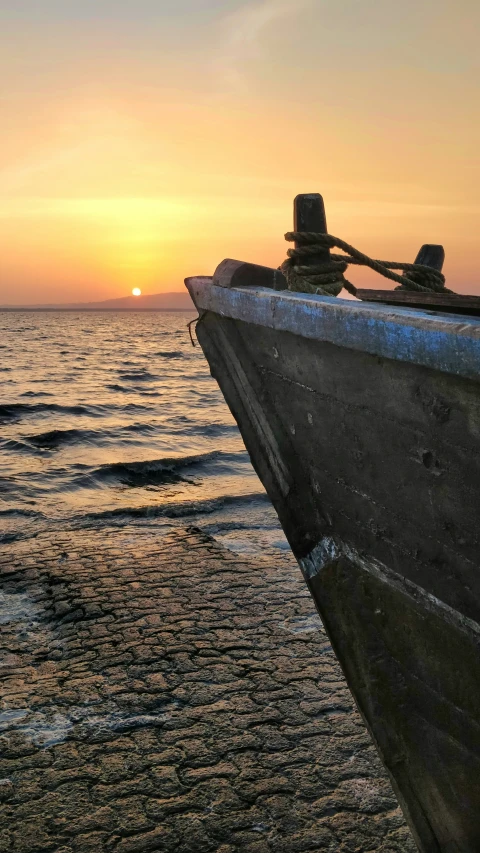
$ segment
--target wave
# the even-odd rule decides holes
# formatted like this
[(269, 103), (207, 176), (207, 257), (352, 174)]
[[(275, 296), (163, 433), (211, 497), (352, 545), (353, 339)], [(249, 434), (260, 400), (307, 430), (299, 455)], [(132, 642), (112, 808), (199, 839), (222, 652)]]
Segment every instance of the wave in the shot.
[(130, 432), (144, 434), (150, 434), (156, 432), (157, 428), (153, 425), (149, 423), (135, 423), (122, 427), (122, 432)]
[(0, 477), (0, 493), (15, 493), (18, 489), (18, 485), (15, 477)]
[(144, 463), (118, 463), (102, 466), (98, 469), (92, 475), (97, 482), (108, 483), (112, 481), (117, 484), (131, 488), (138, 488), (147, 486), (168, 485), (183, 482), (193, 482), (184, 477), (171, 467), (160, 462), (148, 462)]
[(135, 393), (135, 389), (130, 388), (132, 387), (127, 387), (117, 384), (107, 384), (105, 387), (110, 390), (123, 393)]
[(20, 395), (22, 397), (49, 397), (53, 396), (51, 393), (38, 391), (39, 392), (29, 390), (29, 391), (22, 392)]
[(215, 437), (224, 435), (229, 433), (236, 434), (239, 432), (236, 424), (210, 424), (204, 425), (198, 424), (200, 425), (193, 425), (187, 428), (181, 430), (183, 434), (204, 436), (209, 437)]
[(0, 439), (0, 448), (4, 451), (14, 453), (34, 453), (39, 450), (56, 450), (72, 444), (93, 444), (100, 446), (115, 440), (120, 443), (126, 442), (130, 443), (135, 435), (150, 435), (156, 432), (156, 427), (150, 424), (135, 423), (109, 430), (99, 430), (74, 428), (68, 429), (55, 429), (40, 433), (23, 436), (19, 439)]
[(45, 522), (46, 517), (42, 512), (20, 507), (10, 507), (6, 509), (0, 509), (0, 544), (5, 545), (17, 541), (36, 537), (40, 531), (41, 527)]
[(98, 416), (104, 414), (100, 407), (77, 405), (67, 406), (51, 403), (35, 403), (31, 404), (23, 403), (15, 403), (13, 404), (0, 405), (0, 421), (16, 420), (26, 415), (41, 413), (61, 413), (73, 415), (83, 415)]
[(207, 453), (181, 457), (165, 458), (135, 462), (121, 462), (104, 465), (92, 471), (88, 479), (92, 478), (98, 482), (103, 483), (115, 482), (131, 488), (160, 485), (167, 485), (182, 482), (196, 484), (194, 481), (183, 476), (183, 470), (195, 466), (202, 465), (223, 455), (219, 450)]
[(18, 531), (17, 532), (11, 531), (12, 532), (0, 533), (0, 544), (5, 545), (18, 541), (25, 538), (31, 538), (29, 537), (25, 537), (24, 534)]
[(120, 407), (120, 411), (130, 413), (135, 412), (142, 412), (153, 411), (151, 407), (141, 404), (134, 403), (130, 403)]
[(16, 453), (31, 453), (32, 449), (29, 445), (24, 442), (13, 439), (7, 439), (3, 440), (0, 440), (0, 446), (4, 451)]
[[(152, 486), (170, 485), (183, 482), (192, 485), (197, 485), (198, 481), (187, 475), (189, 469), (201, 468), (217, 461), (226, 464), (232, 461), (238, 461), (238, 457), (245, 454), (226, 453), (221, 451), (213, 451), (205, 453), (179, 457), (169, 457), (153, 460), (148, 460), (137, 462), (120, 462), (103, 465), (85, 474), (80, 475), (75, 482), (76, 487), (86, 486), (91, 487), (95, 482), (99, 485), (118, 485), (130, 488), (138, 488)], [(192, 474), (198, 473), (192, 470)]]
[(53, 403), (15, 403), (0, 405), (0, 423), (12, 421), (17, 421), (27, 416), (38, 414), (61, 414), (79, 416), (85, 415), (91, 417), (104, 417), (107, 412), (119, 411), (123, 413), (140, 412), (151, 411), (150, 407), (145, 405), (131, 403), (123, 406), (111, 405), (64, 405)]
[(196, 501), (185, 501), (176, 503), (148, 505), (137, 507), (128, 507), (118, 508), (97, 513), (92, 513), (84, 516), (83, 522), (87, 526), (96, 521), (111, 521), (124, 519), (127, 521), (132, 518), (149, 520), (156, 518), (167, 518), (174, 519), (214, 513), (231, 506), (241, 506), (246, 504), (259, 503), (269, 504), (268, 496), (260, 491), (241, 496), (229, 495), (216, 498)]
[(147, 371), (140, 370), (138, 371), (119, 373), (119, 378), (126, 381), (133, 381), (137, 382), (150, 381), (159, 379), (159, 377), (152, 374)]
[(63, 430), (57, 429), (38, 434), (26, 436), (25, 440), (36, 447), (43, 449), (56, 449), (66, 444), (90, 441), (99, 435), (95, 430), (84, 430), (72, 428)]
[(43, 513), (37, 511), (19, 508), (9, 508), (0, 510), (0, 517), (44, 517)]
[(185, 358), (185, 353), (178, 351), (159, 351), (154, 353), (154, 356), (157, 356), (170, 359)]

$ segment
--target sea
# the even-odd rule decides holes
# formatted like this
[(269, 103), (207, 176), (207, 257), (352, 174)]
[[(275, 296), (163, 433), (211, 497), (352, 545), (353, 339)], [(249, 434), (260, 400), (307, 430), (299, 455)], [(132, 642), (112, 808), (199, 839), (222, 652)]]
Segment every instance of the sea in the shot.
[(236, 554), (289, 548), (275, 513), (254, 470), (237, 427), (198, 344), (193, 347), (187, 325), (197, 315), (187, 312), (0, 312), (0, 544), (37, 537), (41, 532), (84, 528), (150, 530), (156, 536), (177, 527), (198, 526)]

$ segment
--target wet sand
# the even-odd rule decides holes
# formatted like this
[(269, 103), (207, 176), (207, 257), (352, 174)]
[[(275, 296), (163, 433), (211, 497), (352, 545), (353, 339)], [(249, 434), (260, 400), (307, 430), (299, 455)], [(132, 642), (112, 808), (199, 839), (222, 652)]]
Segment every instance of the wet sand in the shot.
[(168, 853), (303, 853), (307, 851), (413, 853), (414, 846), (387, 779), (352, 701), (293, 557), (279, 552), (260, 557), (234, 555), (194, 528), (165, 535), (126, 529), (68, 532), (6, 545), (0, 553), (0, 626), (2, 633), (0, 740), (0, 853), (104, 853), (146, 853), (153, 850)]

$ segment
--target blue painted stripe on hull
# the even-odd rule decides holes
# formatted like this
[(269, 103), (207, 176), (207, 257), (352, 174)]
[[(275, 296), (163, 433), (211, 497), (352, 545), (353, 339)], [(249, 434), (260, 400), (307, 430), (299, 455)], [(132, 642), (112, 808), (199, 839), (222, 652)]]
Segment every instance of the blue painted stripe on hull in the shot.
[(198, 277), (186, 279), (186, 285), (198, 310), (207, 310), (234, 319), (291, 333), (317, 340), (391, 359), (408, 362), (476, 380), (480, 379), (480, 319), (383, 305), (371, 304), (342, 299), (295, 293), (277, 292), (264, 288), (228, 288), (215, 286), (210, 278)]

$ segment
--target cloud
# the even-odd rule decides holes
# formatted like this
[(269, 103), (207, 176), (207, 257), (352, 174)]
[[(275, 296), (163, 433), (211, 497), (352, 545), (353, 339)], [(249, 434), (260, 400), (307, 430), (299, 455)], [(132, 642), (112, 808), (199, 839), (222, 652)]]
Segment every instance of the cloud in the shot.
[(274, 25), (281, 20), (301, 13), (312, 0), (260, 0), (262, 2), (252, 3), (243, 6), (223, 19), (221, 27), (221, 43), (212, 61), (212, 66), (215, 76), (229, 89), (241, 93), (249, 90), (248, 79), (248, 66), (251, 61), (261, 59), (266, 53), (265, 40)]

